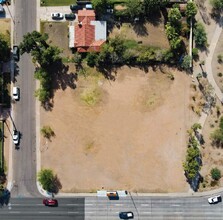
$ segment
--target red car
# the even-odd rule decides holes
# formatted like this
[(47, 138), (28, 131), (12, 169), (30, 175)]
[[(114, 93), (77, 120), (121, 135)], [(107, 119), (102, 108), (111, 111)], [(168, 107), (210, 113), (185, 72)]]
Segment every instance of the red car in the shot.
[(45, 198), (47, 199), (43, 199), (43, 204), (46, 206), (58, 206), (58, 201), (55, 199), (51, 199)]

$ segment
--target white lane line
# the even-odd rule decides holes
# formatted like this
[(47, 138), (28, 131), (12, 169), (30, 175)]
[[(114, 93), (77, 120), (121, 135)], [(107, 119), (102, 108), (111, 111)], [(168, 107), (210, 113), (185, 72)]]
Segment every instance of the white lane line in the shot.
[(87, 214), (91, 214), (95, 212), (93, 212), (84, 212)]
[(141, 204), (141, 206), (149, 206), (149, 204)]
[(179, 207), (181, 205), (177, 204), (173, 204), (170, 206), (174, 206)]
[(123, 206), (123, 204), (115, 204), (115, 206)]
[(184, 213), (180, 211), (178, 212), (173, 212), (176, 214), (180, 214)]
[(151, 214), (151, 212), (141, 212), (139, 213), (146, 214)]
[(15, 214), (22, 213), (19, 211), (11, 211), (8, 213)]
[(82, 204), (80, 204), (67, 204), (67, 206), (78, 206)]
[(80, 212), (78, 212), (68, 212), (68, 214), (76, 214)]
[(40, 211), (37, 213), (45, 214), (49, 214), (51, 212), (45, 211)]
[(93, 204), (84, 204), (87, 206), (93, 206)]

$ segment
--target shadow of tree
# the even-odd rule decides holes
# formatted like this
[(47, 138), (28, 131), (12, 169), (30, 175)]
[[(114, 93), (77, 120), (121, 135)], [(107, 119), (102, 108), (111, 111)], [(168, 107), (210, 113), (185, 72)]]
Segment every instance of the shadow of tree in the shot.
[(61, 188), (62, 190), (62, 185), (58, 177), (57, 178), (57, 174), (54, 178), (53, 183), (52, 193), (58, 194), (56, 193), (58, 193)]

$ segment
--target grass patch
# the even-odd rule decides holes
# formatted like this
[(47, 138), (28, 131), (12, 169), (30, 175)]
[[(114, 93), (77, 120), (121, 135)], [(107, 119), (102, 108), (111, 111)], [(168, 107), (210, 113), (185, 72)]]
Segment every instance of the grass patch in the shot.
[(40, 5), (43, 6), (67, 6), (72, 4), (76, 4), (76, 1), (74, 0), (41, 0), (41, 1)]
[(81, 99), (86, 105), (91, 106), (95, 106), (96, 104), (100, 102), (101, 98), (101, 93), (99, 89), (100, 88), (88, 88), (83, 91), (80, 96)]
[(127, 39), (124, 41), (124, 45), (129, 49), (137, 48), (138, 47), (138, 43), (134, 40), (131, 40)]

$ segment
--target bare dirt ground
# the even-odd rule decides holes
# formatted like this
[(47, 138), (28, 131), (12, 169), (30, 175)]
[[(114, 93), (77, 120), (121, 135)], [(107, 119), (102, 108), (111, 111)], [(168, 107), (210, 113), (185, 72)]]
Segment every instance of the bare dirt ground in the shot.
[[(223, 93), (223, 63), (218, 63), (218, 55), (222, 54), (223, 57), (223, 32), (222, 32), (218, 42), (216, 48), (212, 62), (212, 67), (214, 78), (217, 84)], [(222, 73), (222, 76), (219, 75), (219, 73)]]
[(203, 132), (205, 143), (202, 149), (202, 165), (201, 174), (204, 178), (204, 183), (202, 184), (201, 185), (200, 189), (201, 191), (205, 190), (209, 190), (211, 188), (215, 188), (221, 186), (222, 188), (223, 184), (223, 178), (221, 178), (217, 184), (213, 181), (212, 181), (210, 173), (211, 169), (216, 167), (221, 170), (221, 173), (223, 173), (223, 152), (221, 147), (217, 147), (212, 145), (210, 137), (210, 135), (213, 131), (219, 127), (219, 120), (223, 115), (223, 107), (219, 101), (218, 100), (216, 106), (219, 106), (221, 114), (222, 115), (217, 116), (217, 110), (215, 107), (207, 119), (204, 127)]
[(133, 40), (140, 41), (144, 45), (148, 45), (156, 47), (165, 48), (169, 48), (169, 43), (166, 36), (165, 32), (164, 21), (163, 23), (163, 18), (161, 18), (160, 22), (155, 25), (150, 23), (146, 23), (145, 25), (138, 24), (133, 27), (131, 24), (123, 23), (123, 25), (119, 28), (115, 27), (110, 35), (110, 37), (114, 37), (116, 35), (122, 36), (123, 38)]
[[(141, 69), (124, 67), (118, 70), (116, 82), (107, 81), (100, 77), (89, 76), (88, 78), (80, 77), (76, 89), (57, 90), (54, 99), (54, 109), (50, 112), (41, 111), (41, 126), (48, 125), (54, 130), (56, 136), (51, 141), (41, 140), (42, 167), (53, 169), (58, 176), (62, 184), (62, 191), (69, 192), (94, 192), (101, 189), (122, 189), (140, 192), (186, 192), (189, 187), (186, 181), (182, 167), (182, 162), (184, 161), (187, 141), (186, 131), (195, 121), (195, 115), (189, 110), (191, 78), (183, 73), (170, 69), (164, 71), (174, 73), (175, 80), (171, 81), (168, 76), (159, 70), (155, 72), (151, 70), (146, 74)], [(97, 98), (93, 105), (88, 105), (83, 100), (83, 94), (92, 89), (96, 90)]]
[(5, 34), (10, 32), (10, 19), (0, 19), (0, 25), (1, 29), (0, 27), (0, 33)]

